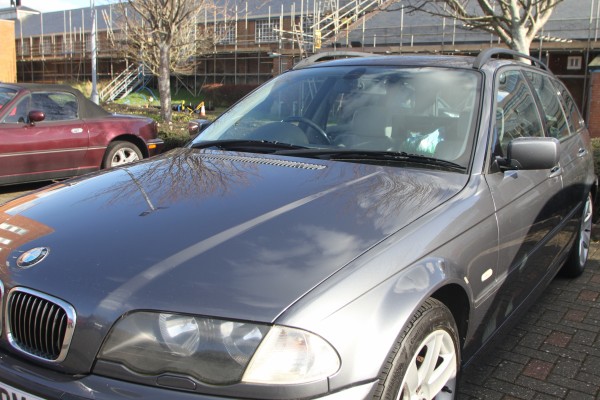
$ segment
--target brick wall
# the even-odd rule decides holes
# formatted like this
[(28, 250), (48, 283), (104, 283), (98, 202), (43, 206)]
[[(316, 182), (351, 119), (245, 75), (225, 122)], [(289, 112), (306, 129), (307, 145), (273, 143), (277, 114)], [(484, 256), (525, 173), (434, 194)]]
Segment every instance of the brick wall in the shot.
[(0, 20), (0, 82), (16, 82), (16, 56), (14, 26), (14, 21), (6, 20)]
[(591, 137), (600, 137), (600, 71), (592, 71), (591, 74), (590, 100), (589, 107), (589, 112), (588, 123)]

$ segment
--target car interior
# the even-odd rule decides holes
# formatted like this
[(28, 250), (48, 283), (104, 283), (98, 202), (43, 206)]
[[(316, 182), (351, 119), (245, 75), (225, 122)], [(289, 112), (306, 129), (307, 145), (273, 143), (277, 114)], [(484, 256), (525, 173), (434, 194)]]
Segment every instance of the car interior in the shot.
[(313, 148), (336, 148), (348, 150), (395, 152), (438, 158), (466, 166), (469, 161), (476, 104), (476, 78), (463, 72), (415, 71), (401, 72), (374, 69), (376, 71), (343, 71), (334, 76), (316, 79), (310, 76), (306, 78), (274, 86), (271, 95), (256, 104), (225, 130), (219, 139), (238, 139), (263, 140)]

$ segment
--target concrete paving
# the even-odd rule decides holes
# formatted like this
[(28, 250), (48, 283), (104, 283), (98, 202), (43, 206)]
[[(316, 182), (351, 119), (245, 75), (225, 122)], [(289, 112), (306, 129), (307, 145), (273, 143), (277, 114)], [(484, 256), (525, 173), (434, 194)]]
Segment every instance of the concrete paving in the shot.
[(600, 229), (594, 226), (594, 241), (591, 245), (589, 259), (583, 275), (575, 279), (556, 278), (544, 292), (533, 307), (524, 315), (514, 329), (463, 374), (459, 389), (459, 400), (482, 399), (501, 400), (525, 399), (529, 400), (554, 399), (584, 400), (600, 399), (600, 240)]

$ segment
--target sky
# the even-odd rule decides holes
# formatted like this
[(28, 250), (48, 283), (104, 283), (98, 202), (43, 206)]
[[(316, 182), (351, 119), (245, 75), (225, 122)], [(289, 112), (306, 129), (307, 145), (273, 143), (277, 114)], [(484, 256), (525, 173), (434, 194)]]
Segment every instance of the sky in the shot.
[[(90, 0), (21, 0), (21, 5), (43, 12), (66, 10), (77, 8), (88, 7), (90, 6)], [(10, 8), (11, 0), (0, 0), (0, 8)], [(108, 0), (95, 0), (95, 5), (104, 5), (108, 3)]]

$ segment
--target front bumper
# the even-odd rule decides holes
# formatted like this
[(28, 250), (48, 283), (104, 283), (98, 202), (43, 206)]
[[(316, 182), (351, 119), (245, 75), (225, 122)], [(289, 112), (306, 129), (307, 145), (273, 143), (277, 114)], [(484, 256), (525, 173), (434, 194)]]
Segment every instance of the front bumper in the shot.
[[(108, 400), (127, 399), (162, 400), (166, 399), (175, 400), (226, 400), (226, 397), (207, 395), (136, 384), (95, 375), (75, 376), (65, 374), (29, 364), (5, 354), (0, 354), (0, 382), (5, 385), (0, 385), (0, 397), (4, 398), (3, 392), (8, 398), (12, 398), (10, 393), (6, 393), (6, 385), (39, 398), (50, 400)], [(325, 400), (362, 400), (371, 399), (378, 382), (374, 381), (351, 387), (316, 399)], [(261, 398), (261, 393), (256, 393), (256, 398)]]
[(164, 146), (164, 142), (162, 139), (156, 138), (158, 139), (147, 140), (146, 145), (149, 157), (160, 154), (162, 151)]

